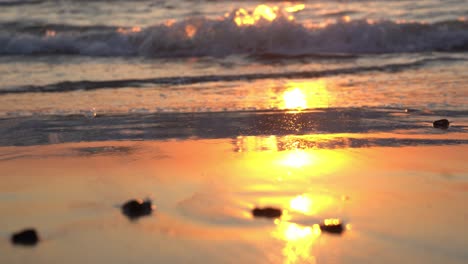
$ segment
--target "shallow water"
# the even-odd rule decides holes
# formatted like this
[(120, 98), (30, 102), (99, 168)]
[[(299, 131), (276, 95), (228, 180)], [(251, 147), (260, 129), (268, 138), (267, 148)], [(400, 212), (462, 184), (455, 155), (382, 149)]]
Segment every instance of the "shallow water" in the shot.
[(0, 117), (36, 116), (39, 121), (49, 115), (63, 116), (94, 113), (101, 115), (116, 114), (152, 113), (225, 112), (365, 107), (415, 109), (423, 111), (446, 110), (466, 111), (468, 107), (467, 64), (466, 46), (468, 42), (466, 15), (468, 11), (463, 1), (442, 2), (438, 1), (344, 1), (292, 3), (286, 2), (264, 3), (245, 1), (238, 2), (186, 1), (139, 1), (135, 4), (124, 1), (64, 1), (41, 0), (37, 1), (3, 1), (0, 31)]

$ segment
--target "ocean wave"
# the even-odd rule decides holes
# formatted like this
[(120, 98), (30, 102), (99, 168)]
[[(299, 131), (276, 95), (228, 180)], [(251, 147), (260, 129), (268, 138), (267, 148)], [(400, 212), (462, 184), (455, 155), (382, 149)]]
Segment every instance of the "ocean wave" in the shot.
[(27, 26), (18, 31), (4, 30), (0, 31), (0, 55), (33, 55), (40, 54), (98, 56), (117, 56), (170, 57), (226, 56), (234, 54), (258, 55), (263, 54), (295, 55), (316, 54), (372, 54), (426, 52), (436, 51), (443, 52), (468, 51), (468, 21), (454, 20), (430, 24), (413, 22), (354, 20), (343, 20), (321, 25), (313, 25), (296, 21), (285, 15), (280, 15), (272, 21), (261, 19), (250, 25), (239, 25), (234, 12), (220, 19), (211, 19), (203, 17), (186, 19), (181, 21), (172, 21), (146, 28), (132, 27), (91, 26), (85, 27), (62, 25)]
[(412, 68), (420, 67), (432, 62), (445, 61), (456, 61), (456, 58), (444, 57), (436, 58), (422, 59), (407, 63), (396, 63), (377, 66), (369, 66), (351, 67), (313, 71), (298, 71), (275, 73), (258, 73), (244, 74), (214, 75), (182, 76), (149, 78), (143, 79), (126, 79), (114, 80), (92, 81), (88, 80), (78, 81), (67, 81), (43, 85), (29, 85), (14, 87), (0, 89), (0, 95), (10, 94), (56, 92), (70, 92), (80, 90), (88, 90), (111, 89), (126, 88), (130, 87), (137, 88), (154, 87), (149, 85), (169, 85), (173, 86), (180, 85), (188, 85), (212, 82), (222, 82), (251, 81), (267, 79), (293, 79), (314, 78), (334, 76), (338, 75), (355, 74), (367, 72), (385, 72), (390, 73), (403, 71)]

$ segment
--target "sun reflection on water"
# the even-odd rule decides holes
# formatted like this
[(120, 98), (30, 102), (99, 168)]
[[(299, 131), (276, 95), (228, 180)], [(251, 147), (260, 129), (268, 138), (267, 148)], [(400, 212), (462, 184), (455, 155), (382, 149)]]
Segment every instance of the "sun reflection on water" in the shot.
[(55, 30), (46, 30), (45, 35), (47, 37), (55, 37), (57, 33)]
[(328, 208), (332, 207), (335, 202), (336, 204), (336, 199), (328, 195), (316, 195), (312, 196), (307, 194), (301, 194), (291, 199), (289, 203), (289, 208), (293, 211), (301, 213), (305, 215), (316, 215), (324, 211)]
[(291, 209), (305, 214), (309, 212), (311, 209), (312, 205), (312, 201), (309, 197), (302, 195), (298, 195), (300, 196), (297, 196), (290, 201), (290, 207)]
[(307, 165), (311, 165), (313, 162), (313, 155), (303, 150), (293, 150), (295, 151), (288, 152), (284, 158), (282, 162), (285, 165), (292, 167), (298, 168), (303, 167)]
[(306, 98), (304, 94), (301, 89), (297, 88), (294, 88), (294, 89), (284, 92), (283, 96), (284, 100), (285, 108), (292, 109), (302, 109), (307, 108), (307, 103)]
[(294, 223), (288, 222), (277, 222), (277, 228), (273, 232), (273, 236), (286, 242), (282, 252), (285, 258), (284, 263), (295, 263), (299, 262), (312, 263), (316, 263), (315, 257), (312, 254), (312, 247), (316, 242), (321, 233), (320, 229), (318, 225), (308, 226), (302, 226)]
[(325, 81), (321, 80), (316, 81), (291, 82), (286, 85), (286, 90), (284, 91), (282, 96), (283, 102), (280, 106), (281, 109), (301, 110), (311, 108), (324, 108), (329, 106), (329, 94), (327, 90)]
[(130, 28), (127, 28), (119, 27), (117, 30), (118, 33), (126, 35), (126, 34), (137, 33), (142, 31), (142, 28), (138, 26), (134, 26)]
[[(334, 139), (330, 135), (306, 136), (297, 136), (293, 135), (283, 136), (278, 136), (272, 135), (270, 136), (239, 136), (233, 141), (234, 147), (234, 151), (240, 153), (252, 153), (248, 163), (255, 167), (259, 166), (273, 170), (277, 173), (284, 170), (289, 176), (291, 171), (299, 176), (313, 177), (322, 176), (331, 172), (339, 169), (347, 163), (348, 158), (342, 151), (323, 149), (316, 147), (323, 145), (327, 146), (327, 142)], [(262, 156), (259, 152), (269, 152), (268, 159), (261, 159), (253, 158), (253, 156)]]
[[(238, 27), (245, 26), (251, 26), (256, 24), (263, 20), (264, 21), (271, 22), (275, 20), (280, 17), (284, 17), (290, 20), (294, 20), (295, 18), (292, 14), (286, 15), (288, 13), (294, 13), (302, 10), (305, 8), (305, 4), (300, 4), (289, 6), (282, 8), (275, 6), (270, 6), (263, 4), (257, 6), (254, 10), (250, 12), (243, 8), (238, 9), (234, 14), (233, 20)], [(229, 16), (229, 14), (226, 15)]]
[(187, 37), (192, 38), (193, 38), (197, 31), (197, 28), (193, 25), (192, 25), (188, 24), (190, 25), (186, 25), (185, 30), (185, 34), (186, 32)]
[(299, 4), (295, 5), (289, 6), (285, 8), (285, 11), (288, 12), (292, 13), (300, 11), (304, 9), (305, 9), (305, 4)]

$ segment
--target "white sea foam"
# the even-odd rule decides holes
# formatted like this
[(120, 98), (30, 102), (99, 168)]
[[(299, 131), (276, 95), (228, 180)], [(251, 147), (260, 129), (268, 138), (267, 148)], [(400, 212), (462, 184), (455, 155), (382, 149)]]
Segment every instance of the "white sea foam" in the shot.
[(287, 55), (322, 54), (369, 54), (421, 52), (432, 51), (465, 51), (468, 47), (468, 22), (460, 20), (441, 22), (433, 24), (359, 20), (345, 21), (338, 21), (318, 27), (291, 21), (282, 15), (273, 21), (260, 20), (255, 25), (245, 26), (237, 26), (232, 15), (222, 19), (192, 18), (168, 24), (161, 24), (142, 29), (134, 28), (110, 30), (98, 27), (80, 31), (75, 30), (49, 31), (39, 33), (9, 31), (0, 33), (0, 55), (65, 54), (92, 56), (134, 56), (157, 57), (214, 56), (224, 56), (234, 54), (247, 54), (251, 55), (268, 54)]

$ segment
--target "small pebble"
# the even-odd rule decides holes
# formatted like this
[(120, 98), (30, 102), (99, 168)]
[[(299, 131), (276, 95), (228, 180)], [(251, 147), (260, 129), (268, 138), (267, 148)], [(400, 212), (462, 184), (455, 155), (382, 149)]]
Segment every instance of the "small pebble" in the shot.
[(89, 119), (93, 119), (94, 118), (97, 116), (97, 112), (95, 108), (94, 107), (88, 110), (84, 110), (80, 111), (82, 115)]
[(339, 219), (326, 219), (320, 226), (321, 231), (324, 232), (335, 234), (340, 234), (344, 232), (344, 229), (343, 225)]
[(254, 208), (252, 211), (253, 216), (256, 217), (275, 218), (277, 218), (281, 217), (282, 213), (282, 211), (281, 210), (276, 208), (267, 207), (265, 208)]
[(440, 119), (442, 120), (437, 120), (433, 122), (433, 127), (435, 128), (448, 129), (449, 125), (450, 122), (446, 119)]
[(35, 229), (27, 229), (14, 233), (11, 237), (11, 242), (14, 244), (30, 246), (34, 246), (35, 245), (39, 242), (39, 238), (37, 233)]
[(144, 200), (131, 200), (127, 202), (121, 207), (122, 209), (122, 213), (131, 219), (134, 219), (139, 217), (146, 216), (151, 214), (153, 210), (153, 208), (152, 204), (150, 200), (142, 201)]

